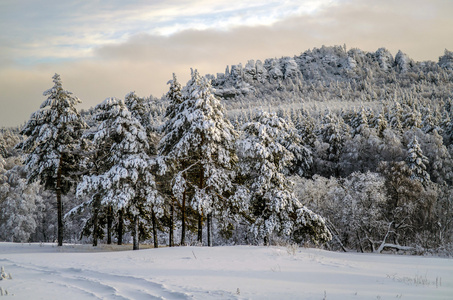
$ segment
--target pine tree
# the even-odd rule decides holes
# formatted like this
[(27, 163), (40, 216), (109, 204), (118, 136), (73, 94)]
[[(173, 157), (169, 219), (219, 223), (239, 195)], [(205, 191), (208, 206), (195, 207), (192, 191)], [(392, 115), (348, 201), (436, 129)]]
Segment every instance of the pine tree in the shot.
[(374, 127), (376, 130), (379, 138), (384, 138), (384, 132), (387, 128), (388, 127), (388, 123), (383, 114), (379, 114), (376, 119), (375, 121), (375, 125)]
[[(186, 201), (186, 197), (190, 195), (192, 207), (199, 213), (198, 226), (198, 241), (202, 243), (202, 222), (205, 215), (208, 219), (208, 231), (211, 217), (216, 210), (221, 210), (227, 199), (223, 196), (232, 190), (232, 182), (234, 175), (233, 168), (237, 159), (234, 150), (234, 141), (237, 135), (233, 127), (224, 116), (224, 110), (219, 101), (214, 96), (210, 82), (195, 70), (191, 78), (182, 92), (182, 102), (178, 104), (179, 98), (172, 90), (175, 86), (174, 81), (170, 91), (170, 105), (172, 109), (168, 114), (170, 119), (164, 126), (164, 133), (159, 146), (159, 153), (173, 172), (173, 192), (177, 199), (182, 202)], [(208, 233), (208, 244), (210, 244), (210, 237)]]
[(409, 168), (412, 174), (411, 179), (415, 180), (419, 180), (421, 183), (426, 184), (430, 181), (430, 177), (427, 171), (426, 172), (427, 167), (426, 167), (429, 162), (427, 157), (423, 155), (420, 145), (416, 137), (414, 136), (411, 142), (407, 145), (408, 151), (408, 155), (406, 160)]
[[(288, 123), (288, 127), (285, 135), (279, 137), (279, 142), (288, 150), (293, 154), (293, 159), (284, 170), (285, 174), (293, 175), (297, 175), (303, 177), (309, 177), (312, 175), (313, 159), (312, 151), (307, 147), (306, 147), (302, 138), (292, 124)], [(307, 127), (307, 134), (309, 129)]]
[(402, 127), (405, 129), (421, 128), (421, 122), (422, 124), (421, 116), (420, 112), (412, 105), (405, 105), (403, 110), (402, 119)]
[[(181, 83), (180, 85), (174, 72), (173, 79), (168, 81), (167, 84), (170, 84), (169, 90), (166, 95), (168, 102), (165, 115), (166, 121), (162, 126), (160, 130), (165, 140), (161, 139), (158, 145), (158, 162), (160, 170), (159, 174), (162, 178), (159, 180), (168, 192), (170, 199), (170, 222), (169, 245), (173, 244), (173, 236), (174, 220), (173, 216), (174, 208), (174, 200), (179, 199), (181, 211), (181, 239), (180, 244), (185, 246), (186, 228), (186, 215), (187, 211), (186, 204), (187, 192), (185, 186), (185, 180), (186, 174), (176, 177), (178, 170), (178, 166), (183, 167), (185, 162), (172, 161), (171, 157), (166, 156), (171, 150), (171, 146), (175, 144), (180, 137), (179, 128), (174, 126), (174, 122), (181, 124), (183, 120), (179, 112), (183, 100)], [(173, 166), (173, 169), (166, 166)], [(174, 191), (173, 188), (180, 189)]]
[(94, 133), (93, 145), (108, 149), (101, 161), (107, 166), (96, 174), (84, 176), (82, 181), (77, 188), (77, 195), (81, 197), (89, 194), (93, 194), (88, 203), (92, 203), (99, 197), (101, 205), (111, 205), (114, 210), (120, 213), (124, 210), (132, 215), (132, 219), (134, 243), (134, 250), (139, 249), (139, 229), (140, 215), (147, 210), (152, 210), (156, 213), (161, 213), (162, 200), (157, 193), (154, 177), (151, 171), (152, 163), (148, 154), (149, 146), (145, 130), (138, 120), (134, 118), (121, 100), (113, 98), (108, 98), (96, 107), (100, 111), (96, 118), (102, 121)]
[[(155, 155), (157, 150), (156, 149), (158, 138), (156, 134), (152, 125), (150, 111), (149, 113), (149, 108), (144, 98), (138, 96), (134, 92), (128, 93), (125, 98), (125, 104), (129, 111), (130, 111), (133, 118), (136, 118), (143, 127), (145, 129), (149, 146), (149, 150), (147, 154), (151, 157)], [(151, 218), (153, 233), (153, 237), (154, 247), (158, 249), (157, 228), (157, 221), (156, 214), (152, 208), (151, 213)]]
[[(165, 116), (167, 120), (162, 126), (160, 130), (164, 135), (170, 132), (172, 123), (170, 122), (176, 115), (183, 100), (182, 95), (182, 89), (181, 85), (178, 81), (175, 73), (173, 73), (173, 79), (166, 83), (171, 85), (165, 97), (168, 101), (168, 105), (166, 109)], [(173, 246), (174, 240), (174, 224), (175, 198), (169, 183), (175, 174), (168, 171), (165, 164), (158, 164), (163, 166), (163, 170), (159, 173), (161, 185), (160, 190), (165, 190), (170, 199), (169, 204), (170, 208), (169, 225), (169, 247)], [(181, 229), (181, 245), (185, 245), (186, 219), (186, 208), (185, 193), (181, 205), (182, 224)], [(159, 147), (158, 152), (160, 159), (162, 153)], [(158, 159), (158, 163), (162, 160)], [(157, 146), (160, 147), (161, 143)]]
[(319, 135), (322, 142), (326, 143), (328, 145), (327, 150), (323, 159), (327, 162), (330, 173), (337, 177), (339, 176), (339, 167), (338, 165), (343, 148), (346, 142), (349, 138), (349, 131), (348, 126), (344, 123), (343, 119), (336, 116), (329, 111), (327, 111), (322, 120), (321, 123)]
[(149, 109), (145, 100), (145, 99), (136, 95), (135, 92), (130, 92), (125, 96), (125, 100), (124, 102), (126, 106), (131, 113), (133, 117), (137, 119), (142, 126), (147, 130), (150, 126), (151, 122), (150, 121), (150, 114)]
[(294, 160), (294, 156), (280, 141), (288, 136), (288, 124), (282, 119), (273, 114), (261, 112), (254, 121), (245, 124), (242, 129), (244, 133), (237, 144), (239, 160), (239, 173), (251, 194), (250, 204), (252, 223), (252, 231), (258, 239), (264, 238), (265, 243), (269, 242), (270, 235), (274, 233), (281, 234), (288, 236), (294, 231), (299, 229), (311, 235), (315, 241), (325, 241), (330, 239), (330, 233), (325, 226), (323, 219), (306, 208), (295, 198), (291, 183), (283, 173), (284, 169)]
[(28, 137), (26, 140), (18, 145), (24, 152), (29, 154), (25, 162), (29, 171), (28, 176), (29, 183), (40, 180), (46, 189), (55, 191), (57, 200), (58, 222), (58, 245), (62, 247), (63, 241), (63, 210), (61, 196), (69, 192), (70, 188), (74, 183), (74, 175), (76, 174), (78, 157), (76, 151), (82, 132), (86, 125), (74, 106), (81, 101), (70, 92), (63, 89), (61, 80), (59, 74), (53, 76), (54, 86), (42, 94), (48, 97), (41, 105), (39, 110), (32, 114), (30, 119), (20, 133)]
[(352, 137), (356, 136), (357, 134), (361, 134), (364, 132), (363, 131), (367, 130), (369, 126), (368, 123), (368, 119), (365, 108), (362, 106), (359, 111), (354, 111), (353, 114), (350, 125), (351, 127), (351, 133)]
[(312, 150), (315, 146), (316, 137), (315, 130), (315, 123), (314, 119), (310, 116), (308, 112), (304, 110), (302, 110), (297, 114), (296, 119), (295, 126), (298, 131), (299, 134), (303, 144), (305, 146)]
[(400, 104), (397, 100), (395, 94), (395, 98), (391, 106), (386, 112), (386, 117), (391, 128), (392, 128), (396, 131), (401, 133), (403, 130), (402, 124), (402, 120), (403, 110)]

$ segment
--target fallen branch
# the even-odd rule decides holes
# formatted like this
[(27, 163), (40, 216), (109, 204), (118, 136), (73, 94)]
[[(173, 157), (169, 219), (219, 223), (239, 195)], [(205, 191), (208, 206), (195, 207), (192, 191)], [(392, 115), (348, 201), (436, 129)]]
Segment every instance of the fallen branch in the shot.
[(413, 247), (407, 246), (403, 246), (395, 244), (387, 243), (383, 243), (385, 244), (381, 244), (381, 245), (377, 251), (379, 253), (385, 248), (390, 248), (404, 251), (408, 251), (415, 250), (415, 248)]

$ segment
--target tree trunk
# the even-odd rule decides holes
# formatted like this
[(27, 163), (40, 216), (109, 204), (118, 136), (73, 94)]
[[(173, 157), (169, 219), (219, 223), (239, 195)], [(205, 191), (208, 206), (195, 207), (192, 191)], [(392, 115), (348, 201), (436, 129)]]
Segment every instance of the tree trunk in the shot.
[(359, 248), (361, 252), (361, 253), (365, 253), (364, 252), (361, 241), (360, 237), (358, 232), (356, 232), (356, 237), (358, 242)]
[(170, 220), (169, 237), (169, 247), (172, 247), (174, 243), (173, 241), (174, 233), (174, 217), (173, 219), (174, 213), (174, 207), (173, 198), (171, 199), (170, 210)]
[(123, 241), (123, 221), (124, 223), (123, 216), (123, 209), (120, 209), (118, 215), (118, 223), (117, 230), (118, 240), (117, 244), (120, 245), (122, 245)]
[(183, 193), (182, 206), (182, 216), (181, 235), (181, 241), (180, 245), (183, 246), (185, 245), (186, 224), (186, 191), (185, 189)]
[(133, 226), (133, 250), (139, 250), (139, 217), (137, 214), (135, 217), (134, 215)]
[(112, 242), (112, 234), (111, 230), (113, 221), (113, 209), (111, 205), (110, 204), (107, 208), (107, 244), (109, 244), (109, 246)]
[[(201, 245), (202, 243), (202, 225), (203, 211), (201, 211), (200, 213), (199, 211), (198, 228), (198, 241)], [(204, 173), (203, 165), (201, 165), (200, 168), (200, 175), (199, 189), (201, 190), (203, 189)], [(203, 143), (203, 135), (202, 137), (202, 141), (200, 145), (200, 154), (202, 154), (201, 150), (201, 146)]]
[(198, 219), (198, 233), (197, 240), (201, 245), (202, 243), (202, 215), (200, 212)]
[(93, 247), (97, 247), (98, 245), (98, 220), (99, 210), (96, 206), (94, 209), (93, 216), (93, 244), (92, 242)]
[(212, 213), (209, 213), (207, 216), (207, 233), (208, 247), (211, 247), (212, 245), (211, 234), (212, 218)]
[(339, 237), (340, 235), (338, 231), (332, 223), (326, 218), (328, 228), (330, 231), (332, 235), (337, 241), (340, 245), (340, 246), (344, 252), (347, 252), (347, 250), (341, 241)]
[(155, 214), (155, 213), (152, 209), (152, 219), (153, 235), (154, 248), (158, 248), (157, 230), (157, 222)]
[(63, 229), (64, 231), (63, 224), (62, 211), (63, 211), (61, 195), (62, 196), (61, 190), (62, 172), (62, 166), (63, 158), (64, 157), (60, 156), (59, 166), (57, 172), (57, 184), (56, 188), (57, 208), (57, 227), (58, 233), (57, 231), (58, 241), (58, 246), (62, 246), (63, 244)]

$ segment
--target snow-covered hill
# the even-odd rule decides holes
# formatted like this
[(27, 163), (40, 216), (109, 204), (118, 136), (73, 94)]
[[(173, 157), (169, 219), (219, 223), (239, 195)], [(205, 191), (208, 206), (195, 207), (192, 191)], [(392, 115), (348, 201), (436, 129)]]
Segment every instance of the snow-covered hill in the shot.
[(14, 299), (225, 299), (450, 299), (453, 294), (453, 260), (449, 259), (427, 257), (328, 252), (316, 249), (281, 247), (234, 246), (228, 247), (186, 247), (151, 249), (138, 251), (111, 251), (117, 246), (104, 246), (96, 248), (86, 245), (67, 245), (60, 247), (50, 244), (24, 244), (0, 243), (0, 266), (4, 266), (5, 274), (11, 274), (12, 279), (0, 280), (0, 292)]
[(267, 107), (285, 106), (310, 102), (341, 101), (344, 109), (347, 102), (380, 102), (396, 98), (408, 97), (412, 99), (421, 99), (433, 101), (443, 101), (451, 96), (451, 87), (453, 80), (453, 52), (446, 50), (437, 63), (432, 61), (416, 62), (400, 50), (394, 57), (386, 48), (380, 48), (374, 52), (369, 52), (354, 48), (347, 50), (345, 46), (328, 47), (324, 46), (308, 50), (292, 57), (270, 58), (263, 61), (251, 59), (245, 64), (240, 63), (236, 65), (227, 66), (225, 72), (207, 76), (212, 79), (212, 84), (216, 91), (216, 95), (225, 100), (224, 104), (229, 109), (241, 109), (260, 106)]

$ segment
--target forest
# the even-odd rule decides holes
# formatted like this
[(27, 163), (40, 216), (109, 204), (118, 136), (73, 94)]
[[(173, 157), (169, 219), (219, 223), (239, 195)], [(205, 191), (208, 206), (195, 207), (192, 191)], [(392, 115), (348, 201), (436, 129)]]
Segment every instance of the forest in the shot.
[(0, 128), (0, 241), (78, 243), (132, 243), (135, 250), (145, 243), (155, 246), (297, 244), (337, 251), (453, 255), (453, 52), (446, 50), (437, 62), (416, 62), (401, 51), (394, 56), (383, 47), (372, 53), (344, 46), (313, 48), (295, 56), (260, 60), (229, 66), (223, 73), (200, 75), (197, 70), (191, 70), (191, 79), (183, 86), (174, 74), (168, 83), (168, 92), (162, 98), (137, 96), (133, 91), (121, 99), (108, 97), (94, 108), (78, 111), (76, 107), (81, 100), (64, 88), (60, 74), (53, 75), (53, 86), (44, 92), (45, 100), (26, 124), (17, 128)]

